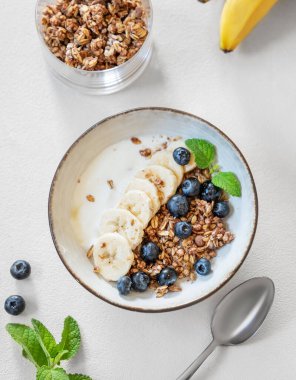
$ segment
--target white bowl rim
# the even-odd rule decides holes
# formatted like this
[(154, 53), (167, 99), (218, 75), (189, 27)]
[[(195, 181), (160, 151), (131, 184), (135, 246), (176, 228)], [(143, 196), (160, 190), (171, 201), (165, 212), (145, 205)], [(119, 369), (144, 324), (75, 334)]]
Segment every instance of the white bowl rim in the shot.
[[(193, 114), (183, 111), (171, 108), (163, 107), (150, 107), (140, 107), (127, 110), (104, 118), (89, 128), (76, 139), (63, 156), (56, 170), (50, 187), (48, 203), (48, 215), (50, 231), (53, 242), (58, 255), (64, 265), (73, 278), (87, 290), (98, 298), (112, 305), (126, 310), (149, 313), (157, 313), (173, 311), (188, 307), (198, 303), (208, 298), (221, 289), (238, 271), (247, 257), (255, 237), (258, 221), (258, 197), (255, 182), (250, 167), (242, 153), (235, 143), (221, 130), (206, 120)], [(127, 114), (142, 111), (151, 111), (170, 112), (175, 114), (192, 118), (206, 124), (210, 128), (227, 140), (238, 155), (242, 161), (250, 177), (254, 202), (255, 212), (252, 225), (252, 232), (250, 235), (249, 241), (242, 258), (240, 262), (228, 275), (228, 277), (213, 290), (197, 300), (191, 301), (177, 306), (158, 309), (153, 309), (124, 305), (110, 300), (97, 292), (79, 278), (79, 276), (70, 268), (65, 259), (54, 232), (54, 226), (52, 204), (55, 188), (55, 184), (58, 179), (60, 171), (70, 153), (81, 140), (94, 129), (101, 127), (108, 121), (122, 116)]]

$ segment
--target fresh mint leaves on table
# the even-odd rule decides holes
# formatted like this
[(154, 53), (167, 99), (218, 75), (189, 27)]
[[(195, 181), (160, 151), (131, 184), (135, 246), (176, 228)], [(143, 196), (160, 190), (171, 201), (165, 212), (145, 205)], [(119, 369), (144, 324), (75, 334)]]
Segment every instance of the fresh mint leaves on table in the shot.
[(68, 360), (75, 356), (80, 347), (81, 337), (79, 327), (76, 321), (69, 315), (64, 322), (64, 327), (61, 341), (57, 344), (54, 337), (46, 327), (38, 320), (32, 318), (32, 328), (25, 325), (11, 323), (7, 324), (6, 329), (11, 336), (23, 349), (22, 353), (24, 357), (32, 362), (37, 369), (36, 380), (92, 380), (89, 376), (78, 374), (67, 374), (65, 370), (59, 366), (62, 360)]
[(235, 174), (231, 172), (221, 172), (218, 164), (213, 164), (216, 157), (216, 149), (214, 145), (207, 140), (192, 138), (185, 141), (186, 145), (194, 155), (196, 164), (200, 169), (204, 169), (209, 168), (212, 175), (211, 181), (215, 186), (220, 188), (232, 196), (241, 197), (241, 185), (239, 180)]

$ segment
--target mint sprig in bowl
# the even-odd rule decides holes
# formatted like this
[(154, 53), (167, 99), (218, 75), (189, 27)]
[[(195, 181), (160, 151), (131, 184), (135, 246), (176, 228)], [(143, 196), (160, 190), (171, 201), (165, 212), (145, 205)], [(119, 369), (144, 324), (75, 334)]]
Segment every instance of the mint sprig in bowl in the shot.
[[(246, 160), (236, 145), (220, 130), (208, 122), (196, 116), (176, 110), (156, 107), (136, 109), (112, 116), (97, 123), (76, 140), (63, 157), (54, 176), (49, 197), (49, 219), (52, 238), (59, 256), (66, 268), (77, 281), (95, 296), (113, 305), (133, 311), (148, 312), (157, 312), (170, 311), (186, 307), (205, 299), (223, 287), (240, 268), (248, 254), (254, 238), (257, 224), (258, 209), (256, 189), (252, 174)], [(74, 212), (69, 194), (73, 194), (81, 177), (92, 161), (113, 144), (128, 140), (133, 136), (140, 137), (160, 135), (173, 137), (181, 136), (180, 145), (184, 147), (186, 140), (192, 140), (192, 149), (195, 153), (196, 165), (208, 168), (213, 181), (228, 195), (231, 212), (225, 220), (230, 231), (234, 234), (235, 238), (231, 243), (219, 249), (217, 257), (212, 260), (212, 272), (206, 277), (199, 276), (195, 282), (181, 281), (182, 291), (168, 294), (164, 297), (156, 298), (154, 292), (148, 290), (144, 295), (134, 292), (128, 296), (120, 296), (115, 283), (106, 281), (97, 273), (93, 271), (93, 265), (87, 256), (88, 248), (81, 246), (79, 239), (72, 227), (70, 217)], [(108, 179), (114, 180), (115, 185), (112, 189), (112, 195), (124, 188), (116, 175), (116, 167), (129, 156), (125, 154), (115, 163), (109, 156), (108, 167)], [(139, 158), (139, 145), (133, 145), (137, 155), (131, 158), (136, 162)], [(86, 206), (91, 207), (97, 203), (88, 202)], [(134, 175), (131, 169), (128, 175)], [(175, 147), (179, 142), (174, 140)], [(98, 179), (103, 173), (98, 173)]]

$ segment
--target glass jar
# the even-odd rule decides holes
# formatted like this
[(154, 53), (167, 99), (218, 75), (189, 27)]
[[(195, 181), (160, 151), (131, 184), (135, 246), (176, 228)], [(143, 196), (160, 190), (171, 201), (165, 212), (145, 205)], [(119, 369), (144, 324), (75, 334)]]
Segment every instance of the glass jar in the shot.
[(55, 3), (55, 0), (38, 0), (36, 6), (36, 25), (41, 44), (44, 57), (53, 75), (64, 83), (84, 93), (98, 95), (110, 94), (119, 91), (134, 82), (144, 71), (148, 65), (152, 54), (152, 22), (153, 18), (152, 5), (150, 0), (141, 0), (146, 11), (147, 17), (147, 24), (148, 34), (143, 44), (139, 50), (134, 56), (124, 63), (113, 68), (97, 71), (88, 71), (72, 67), (61, 61), (50, 51), (43, 38), (42, 27), (41, 22), (43, 9), (46, 5)]

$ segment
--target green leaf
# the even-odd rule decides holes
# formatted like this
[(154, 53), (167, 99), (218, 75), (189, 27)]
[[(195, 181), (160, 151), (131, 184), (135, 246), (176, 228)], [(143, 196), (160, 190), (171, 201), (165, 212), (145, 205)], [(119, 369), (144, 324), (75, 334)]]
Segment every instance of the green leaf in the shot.
[(23, 349), (23, 353), (24, 357), (31, 361), (37, 368), (47, 364), (48, 362), (45, 354), (37, 338), (35, 331), (26, 325), (10, 323), (6, 325), (6, 330), (11, 336)]
[(36, 334), (40, 344), (43, 349), (44, 352), (47, 353), (50, 358), (54, 358), (56, 356), (57, 352), (56, 347), (57, 345), (55, 340), (53, 336), (45, 326), (39, 321), (35, 319), (32, 319), (31, 321)]
[(69, 380), (92, 380), (92, 378), (88, 376), (80, 374), (69, 374), (68, 377), (69, 375)]
[(69, 380), (69, 376), (66, 373), (64, 369), (60, 368), (55, 368), (55, 369), (45, 366), (44, 366), (40, 368), (39, 369), (36, 375), (36, 380)]
[(54, 359), (54, 366), (57, 365), (59, 365), (61, 360), (64, 360), (61, 358), (64, 358), (62, 357), (70, 351), (67, 350), (63, 350), (59, 352)]
[(198, 139), (192, 138), (194, 139), (187, 139), (185, 142), (186, 146), (191, 150), (195, 157), (195, 161), (197, 165), (200, 169), (204, 169), (208, 168), (215, 158), (215, 147), (213, 144), (206, 140)]
[(212, 183), (216, 186), (222, 189), (232, 196), (240, 197), (241, 195), (241, 185), (239, 180), (235, 174), (231, 172), (222, 172), (215, 174), (212, 178)]
[(75, 356), (79, 349), (81, 340), (80, 332), (79, 327), (76, 321), (70, 316), (69, 316), (65, 319), (64, 324), (64, 328), (62, 334), (62, 339), (60, 343), (57, 345), (58, 352), (59, 351), (67, 350), (69, 352), (64, 355), (63, 356), (61, 360), (67, 360)]

